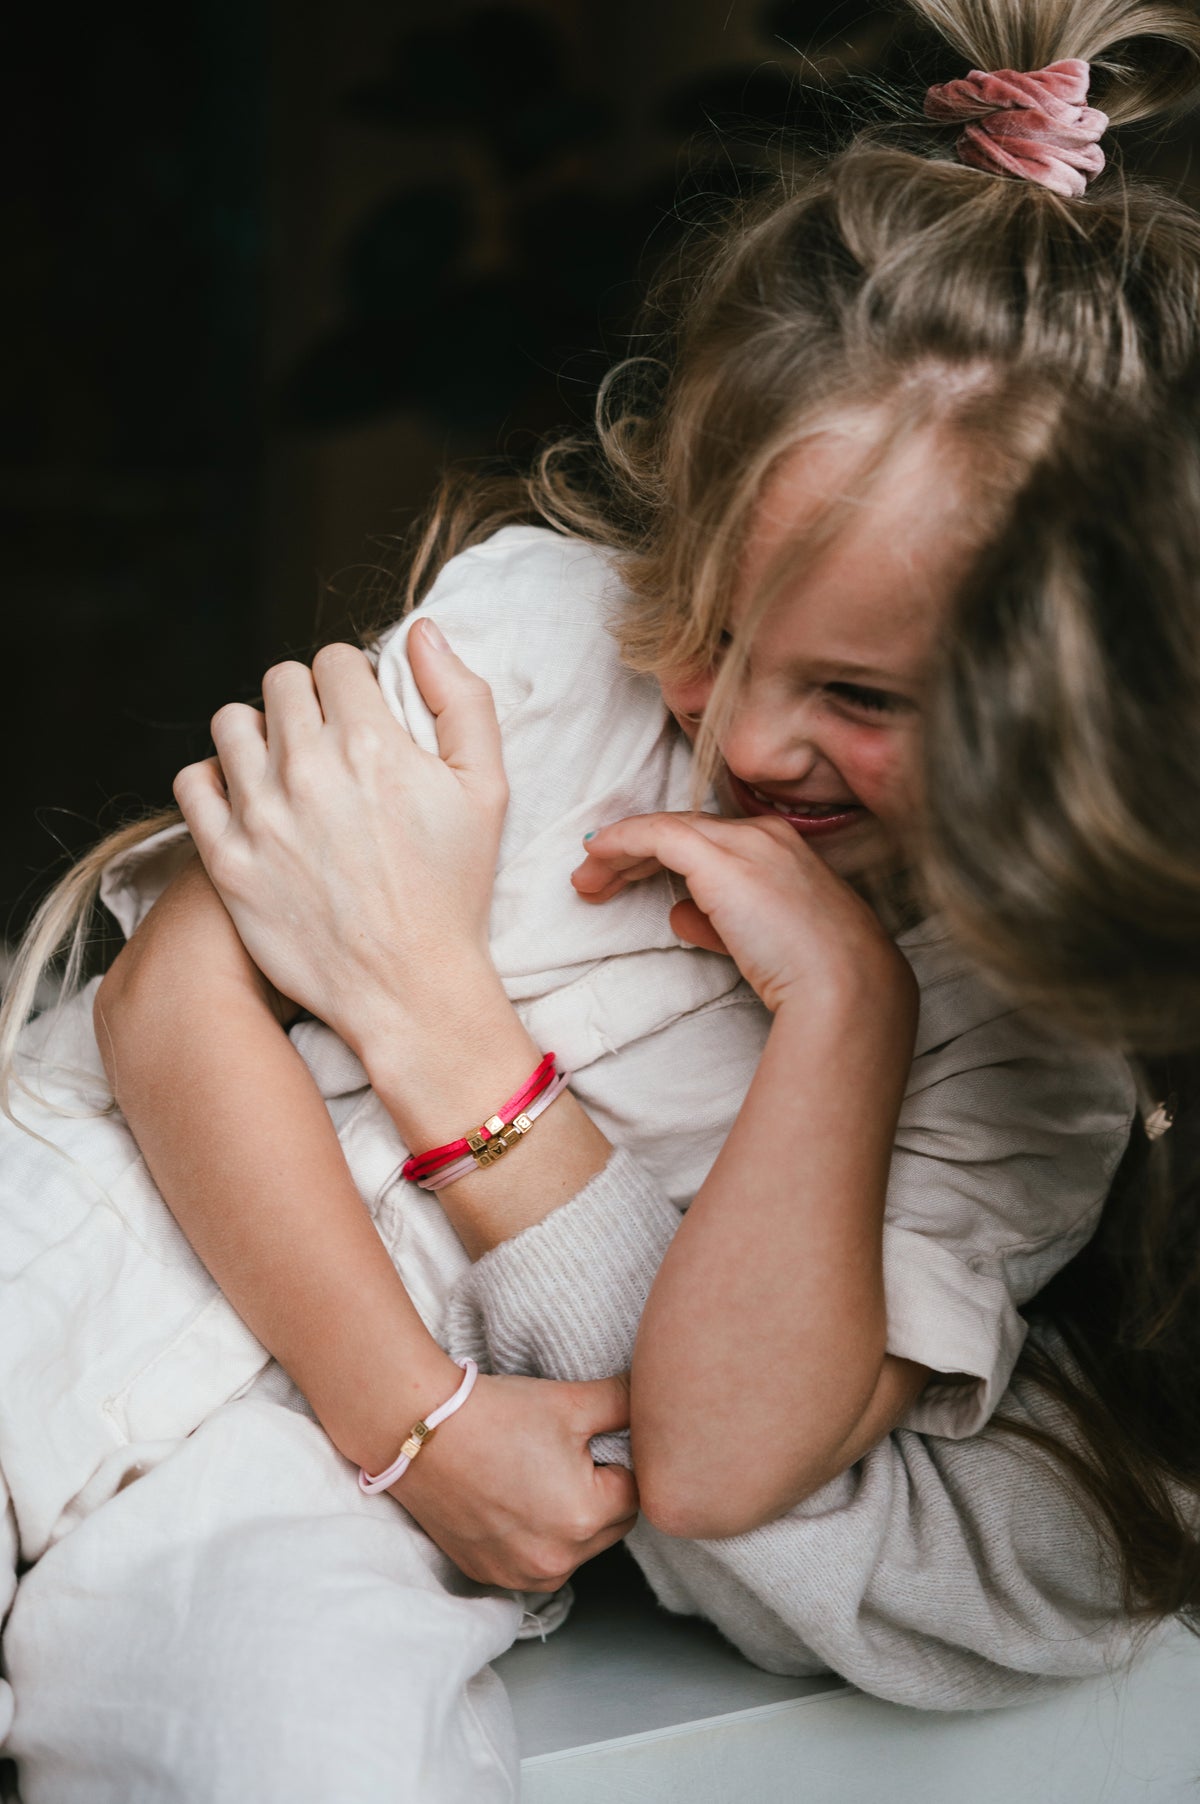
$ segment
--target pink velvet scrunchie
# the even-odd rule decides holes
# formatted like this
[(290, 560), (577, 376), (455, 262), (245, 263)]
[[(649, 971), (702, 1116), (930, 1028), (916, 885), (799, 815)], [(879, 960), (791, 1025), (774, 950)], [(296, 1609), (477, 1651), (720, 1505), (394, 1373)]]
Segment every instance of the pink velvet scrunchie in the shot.
[(992, 173), (1003, 172), (1039, 183), (1065, 198), (1079, 198), (1106, 164), (1099, 141), (1109, 124), (1108, 115), (1086, 105), (1090, 79), (1090, 63), (1080, 59), (1066, 59), (1031, 74), (1010, 70), (972, 71), (967, 77), (929, 88), (924, 108), (927, 117), (940, 121), (970, 120), (955, 146), (960, 162)]

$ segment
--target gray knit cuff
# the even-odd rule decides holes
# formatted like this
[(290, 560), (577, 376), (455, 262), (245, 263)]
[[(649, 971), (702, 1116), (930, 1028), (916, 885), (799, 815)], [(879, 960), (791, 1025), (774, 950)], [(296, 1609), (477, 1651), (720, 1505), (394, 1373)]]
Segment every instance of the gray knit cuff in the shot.
[(455, 1357), (472, 1356), (487, 1371), (533, 1375), (571, 1381), (605, 1377), (628, 1369), (640, 1319), (652, 1281), (682, 1217), (625, 1150), (619, 1149), (580, 1193), (538, 1223), (488, 1252), (463, 1276), (450, 1295), (446, 1319), (446, 1346)]

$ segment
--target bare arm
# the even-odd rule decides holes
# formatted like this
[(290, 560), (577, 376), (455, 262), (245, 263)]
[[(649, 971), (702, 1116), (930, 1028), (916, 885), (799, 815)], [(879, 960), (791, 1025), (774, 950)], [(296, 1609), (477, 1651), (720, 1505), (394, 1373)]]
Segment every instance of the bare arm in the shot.
[(96, 1032), (113, 1090), (157, 1184), (187, 1236), (240, 1315), (295, 1379), (340, 1449), (355, 1462), (387, 1464), (395, 1453), (395, 1424), (407, 1414), (413, 1420), (461, 1376), (421, 1323), (358, 1195), (327, 1111), (283, 1024), (299, 1012), (272, 989), (251, 962), (198, 859), (172, 883), (115, 962), (96, 994)]
[[(95, 1008), (97, 1034), (113, 1089), (164, 1198), (233, 1306), (305, 1393), (334, 1444), (354, 1463), (377, 1471), (391, 1462), (409, 1426), (455, 1390), (462, 1374), (425, 1329), (359, 1197), (323, 1101), (282, 1026), (297, 1010), (274, 991), (252, 963), (200, 864), (187, 866), (150, 912), (99, 988)], [(576, 1566), (627, 1531), (636, 1502), (628, 1474), (594, 1469), (586, 1450), (591, 1435), (626, 1423), (624, 1384), (560, 1384), (488, 1378), (400, 1481), (402, 1502), (468, 1575), (515, 1588), (552, 1589)]]

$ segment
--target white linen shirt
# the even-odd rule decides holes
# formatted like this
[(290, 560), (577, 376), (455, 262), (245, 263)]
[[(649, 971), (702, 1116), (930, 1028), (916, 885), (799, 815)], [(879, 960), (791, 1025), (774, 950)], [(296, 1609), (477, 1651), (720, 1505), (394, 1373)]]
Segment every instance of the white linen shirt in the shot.
[[(682, 1210), (699, 1187), (728, 1131), (759, 1061), (770, 1019), (728, 959), (683, 945), (668, 924), (672, 893), (666, 878), (633, 886), (601, 909), (580, 901), (568, 882), (586, 831), (631, 813), (690, 807), (690, 753), (652, 681), (623, 668), (606, 622), (623, 603), (619, 572), (608, 553), (540, 527), (509, 527), (449, 562), (425, 602), (457, 652), (493, 686), (512, 796), (499, 855), (491, 920), (492, 953), (508, 994), (537, 1044), (558, 1054), (585, 1109)], [(91, 989), (26, 1031), (24, 1075), (45, 1100), (17, 1099), (39, 1142), (0, 1122), (0, 1459), (28, 1560), (104, 1499), (127, 1442), (168, 1448), (254, 1379), (269, 1357), (212, 1284), (163, 1205), (119, 1115), (80, 1114), (107, 1094), (91, 1024)], [(899, 939), (922, 990), (916, 1052), (899, 1121), (886, 1206), (884, 1257), (889, 1352), (969, 1380), (929, 1386), (905, 1424), (931, 1434), (965, 1437), (986, 1423), (1007, 1383), (1025, 1333), (1018, 1310), (1092, 1234), (1135, 1108), (1132, 1078), (1122, 1058), (1068, 1043), (1002, 1000), (929, 921)], [(435, 1198), (399, 1177), (407, 1150), (351, 1051), (323, 1024), (309, 1019), (290, 1032), (325, 1098), (362, 1198), (430, 1331), (445, 1341), (448, 1299), (469, 1263)], [(128, 936), (191, 849), (181, 827), (156, 836), (109, 866), (100, 893)], [(386, 636), (377, 665), (384, 698), (425, 749), (436, 751), (435, 732), (404, 655), (409, 619)], [(845, 1097), (846, 1133), (871, 1098)]]

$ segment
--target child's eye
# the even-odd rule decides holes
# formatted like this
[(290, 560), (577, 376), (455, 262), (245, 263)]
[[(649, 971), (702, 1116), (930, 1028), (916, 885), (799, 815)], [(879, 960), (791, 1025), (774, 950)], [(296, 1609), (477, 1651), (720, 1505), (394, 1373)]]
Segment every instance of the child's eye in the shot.
[(906, 705), (902, 698), (886, 691), (844, 682), (826, 684), (827, 692), (856, 709), (876, 713), (888, 713), (897, 711)]

